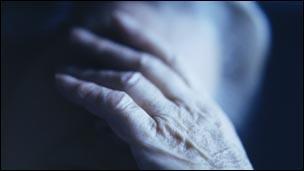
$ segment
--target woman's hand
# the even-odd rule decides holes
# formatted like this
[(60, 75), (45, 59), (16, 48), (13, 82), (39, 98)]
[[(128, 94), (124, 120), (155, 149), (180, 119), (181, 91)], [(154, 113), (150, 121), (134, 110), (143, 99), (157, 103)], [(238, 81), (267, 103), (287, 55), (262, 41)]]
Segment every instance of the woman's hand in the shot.
[(110, 56), (113, 61), (130, 71), (99, 70), (89, 70), (69, 69), (67, 73), (56, 75), (59, 90), (72, 101), (86, 108), (92, 113), (105, 120), (118, 136), (130, 145), (135, 158), (141, 169), (252, 169), (251, 165), (241, 144), (230, 122), (220, 108), (210, 98), (199, 95), (192, 89), (183, 73), (174, 64), (174, 58), (156, 36), (134, 27), (120, 15), (116, 15), (116, 24), (123, 30), (132, 45), (141, 51), (138, 51), (97, 36), (86, 30), (80, 29), (74, 30), (74, 40), (95, 53), (99, 54), (101, 60)]

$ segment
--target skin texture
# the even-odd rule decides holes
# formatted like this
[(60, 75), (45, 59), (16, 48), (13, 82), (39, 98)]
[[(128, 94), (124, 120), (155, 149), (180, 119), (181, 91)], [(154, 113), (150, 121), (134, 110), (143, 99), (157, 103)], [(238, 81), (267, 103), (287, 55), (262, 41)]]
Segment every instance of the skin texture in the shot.
[(216, 103), (206, 95), (196, 92), (195, 86), (187, 75), (175, 60), (173, 53), (160, 36), (147, 30), (141, 29), (136, 21), (128, 14), (121, 12), (114, 14), (114, 25), (127, 39), (129, 44), (137, 49), (127, 46), (96, 35), (90, 31), (80, 28), (74, 29), (72, 33), (73, 41), (82, 47), (98, 55), (102, 59), (110, 56), (113, 62), (120, 64), (127, 71), (81, 69), (70, 68), (64, 73), (55, 74), (59, 91), (71, 101), (84, 107), (93, 114), (106, 121), (116, 134), (129, 145), (138, 164), (141, 169), (253, 169), (230, 121)]

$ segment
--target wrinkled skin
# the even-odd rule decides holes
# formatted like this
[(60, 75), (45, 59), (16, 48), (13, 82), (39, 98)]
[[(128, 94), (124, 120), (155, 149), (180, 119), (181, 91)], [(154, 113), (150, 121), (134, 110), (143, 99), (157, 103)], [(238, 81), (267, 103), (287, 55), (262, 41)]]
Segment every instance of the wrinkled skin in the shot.
[(64, 73), (55, 74), (59, 90), (71, 101), (85, 107), (89, 111), (107, 122), (114, 132), (129, 145), (138, 164), (141, 169), (253, 169), (232, 125), (222, 110), (209, 96), (197, 91), (194, 87), (199, 87), (191, 79), (174, 57), (175, 53), (156, 32), (140, 28), (140, 24), (130, 15), (123, 12), (115, 12), (113, 25), (120, 30), (127, 38), (128, 43), (140, 50), (135, 50), (125, 45), (117, 43), (80, 28), (73, 30), (73, 40), (83, 48), (88, 49), (99, 55), (101, 59), (111, 55), (113, 60), (131, 71), (99, 70), (83, 70), (71, 68)]

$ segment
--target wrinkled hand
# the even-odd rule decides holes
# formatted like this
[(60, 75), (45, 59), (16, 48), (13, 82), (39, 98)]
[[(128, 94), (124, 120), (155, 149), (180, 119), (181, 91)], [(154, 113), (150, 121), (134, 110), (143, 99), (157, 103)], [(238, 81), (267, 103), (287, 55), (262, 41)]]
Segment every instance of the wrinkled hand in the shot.
[(59, 89), (70, 100), (86, 108), (92, 113), (105, 120), (117, 135), (130, 145), (136, 161), (141, 169), (252, 169), (251, 165), (241, 144), (230, 122), (218, 106), (210, 98), (198, 96), (191, 87), (183, 74), (174, 64), (174, 58), (156, 36), (144, 30), (140, 30), (125, 17), (121, 15), (115, 15), (116, 24), (129, 39), (131, 44), (139, 49), (138, 51), (97, 36), (86, 30), (76, 28), (73, 33), (74, 38), (78, 43), (100, 55), (101, 60), (109, 56), (118, 63), (131, 71), (100, 70), (102, 71), (71, 69), (65, 74), (57, 74), (56, 77)]

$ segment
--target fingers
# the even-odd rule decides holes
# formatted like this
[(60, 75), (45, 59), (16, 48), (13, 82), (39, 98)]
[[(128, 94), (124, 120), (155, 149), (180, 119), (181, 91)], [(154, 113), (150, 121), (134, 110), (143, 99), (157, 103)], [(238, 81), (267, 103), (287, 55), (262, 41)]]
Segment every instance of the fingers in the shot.
[(149, 30), (145, 29), (131, 17), (126, 13), (125, 12), (123, 13), (118, 11), (114, 14), (113, 19), (113, 27), (118, 29), (123, 35), (125, 39), (125, 41), (131, 45), (149, 53), (154, 55), (159, 58), (167, 64), (169, 64), (172, 62), (173, 54), (169, 53), (171, 52), (165, 42), (162, 40), (157, 36), (151, 32)]
[(174, 55), (170, 49), (168, 44), (159, 36), (155, 34), (151, 31), (139, 23), (129, 15), (125, 12), (120, 12), (118, 11), (114, 13), (112, 23), (113, 27), (118, 29), (123, 36), (127, 44), (129, 44), (134, 47), (140, 49), (141, 51), (145, 51), (153, 55), (158, 58), (162, 61), (178, 74), (189, 86), (188, 81), (182, 71), (182, 68), (176, 62), (176, 55)]
[(147, 137), (152, 130), (154, 126), (154, 120), (129, 97), (126, 93), (119, 91), (112, 90), (108, 88), (103, 87), (96, 84), (84, 81), (78, 79), (67, 75), (61, 74), (56, 74), (56, 80), (59, 90), (69, 99), (76, 103), (80, 104), (99, 117), (104, 118), (116, 133), (127, 142), (132, 142), (137, 140), (137, 138), (142, 138), (141, 136)]
[(97, 36), (83, 29), (79, 30), (74, 30), (74, 33), (80, 43), (84, 46), (100, 54), (101, 58), (105, 58), (105, 55), (111, 56), (114, 61), (131, 69), (136, 70), (140, 72), (148, 79), (153, 83), (162, 91), (164, 95), (173, 100), (177, 99), (183, 101), (189, 93), (189, 90), (186, 84), (177, 73), (172, 70), (160, 60), (148, 54), (139, 52), (118, 44), (106, 39), (97, 37)]
[(119, 72), (107, 70), (107, 71), (82, 70), (74, 68), (70, 68), (68, 73), (74, 76), (83, 80), (94, 82), (100, 85), (113, 89), (124, 91), (141, 107), (150, 115), (156, 114), (161, 115), (161, 114), (176, 113), (173, 111), (177, 111), (176, 106), (163, 95), (162, 92), (141, 74), (137, 72)]
[[(134, 70), (138, 65), (138, 61), (132, 56), (135, 56), (135, 52), (134, 52), (128, 48), (119, 45), (111, 41), (104, 38), (99, 37), (91, 32), (87, 30), (80, 28), (75, 28), (72, 32), (72, 40), (74, 44), (76, 44), (83, 49), (91, 53), (96, 54), (96, 55), (101, 62), (106, 62), (110, 60), (110, 59), (114, 62), (112, 63), (120, 64), (119, 66), (126, 68), (124, 69)], [(120, 55), (123, 54), (127, 54), (123, 56)]]

